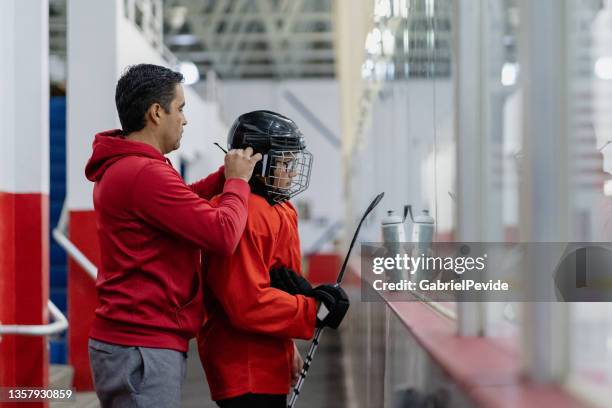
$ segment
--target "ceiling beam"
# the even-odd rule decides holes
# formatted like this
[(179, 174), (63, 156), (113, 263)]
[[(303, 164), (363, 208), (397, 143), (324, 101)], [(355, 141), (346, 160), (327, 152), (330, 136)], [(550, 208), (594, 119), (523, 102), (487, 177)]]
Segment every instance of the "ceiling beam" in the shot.
[[(237, 16), (245, 21), (254, 21), (261, 20), (265, 18), (282, 21), (287, 19), (287, 13), (270, 11), (270, 13), (264, 13), (260, 11), (251, 13), (224, 13), (216, 17), (221, 20)], [(331, 17), (329, 13), (321, 12), (304, 12), (306, 13), (301, 13), (297, 16), (297, 20), (301, 22), (331, 22)], [(193, 21), (203, 24), (208, 24), (212, 14), (200, 14), (193, 16)], [(291, 10), (295, 7), (291, 6)]]
[[(331, 12), (313, 8), (305, 9), (307, 3), (303, 0), (219, 0), (215, 1), (189, 0), (181, 0), (173, 3), (187, 8), (186, 23), (194, 36), (198, 38), (198, 42), (188, 48), (179, 45), (173, 46), (172, 50), (178, 58), (195, 62), (201, 70), (214, 69), (221, 77), (260, 76), (270, 77), (315, 75), (322, 76), (334, 76), (334, 49)], [(179, 31), (166, 35), (167, 44), (172, 44), (172, 35)], [(166, 11), (171, 9), (170, 2), (166, 2)], [(188, 34), (184, 29), (179, 33)]]
[[(237, 26), (238, 30), (234, 35), (221, 36), (217, 33), (215, 33), (215, 37), (225, 42), (225, 46), (222, 49), (228, 50), (227, 51), (220, 60), (218, 66), (222, 66), (222, 64), (229, 64), (228, 69), (233, 72), (240, 67), (236, 64), (231, 64), (234, 58), (240, 50), (242, 44), (246, 34), (247, 23), (240, 19), (241, 11), (251, 4), (245, 0), (237, 0), (235, 9), (233, 10), (235, 13), (229, 24), (228, 22), (228, 29), (232, 29)], [(217, 66), (215, 66), (215, 70), (217, 70)]]
[[(282, 39), (279, 35), (279, 31), (277, 21), (270, 18), (270, 14), (272, 14), (272, 8), (269, 2), (271, 0), (257, 0), (257, 6), (259, 10), (263, 15), (261, 20), (264, 24), (266, 37), (268, 42), (268, 54), (273, 61), (275, 66), (280, 66), (284, 58), (279, 52), (280, 46), (280, 42)], [(245, 63), (238, 69), (239, 73), (245, 66)], [(286, 22), (283, 20), (278, 20), (283, 24)]]
[[(276, 66), (268, 64), (245, 64), (241, 71), (241, 75), (266, 74), (273, 75), (277, 73), (290, 73), (294, 68), (293, 64), (284, 64)], [(302, 64), (302, 72), (305, 74), (334, 74), (334, 63), (314, 63), (310, 64)], [(232, 68), (235, 67), (235, 64), (229, 64), (216, 67), (215, 70), (221, 73), (226, 72), (232, 72)]]
[[(292, 37), (291, 36), (295, 31), (295, 27), (298, 16), (300, 21), (308, 21), (301, 18), (308, 13), (303, 13), (303, 0), (293, 0), (288, 7), (286, 24), (282, 27), (281, 36), (288, 40)], [(287, 57), (288, 62), (293, 62), (295, 68), (297, 58), (295, 58), (290, 54), (288, 58)], [(299, 74), (299, 68), (294, 69), (294, 74)], [(331, 22), (331, 13), (326, 13), (330, 22)], [(299, 49), (299, 47), (294, 46), (288, 48), (294, 50)], [(301, 56), (305, 54), (300, 53)], [(299, 51), (305, 51), (304, 49)], [(332, 60), (334, 57), (332, 55)]]
[[(332, 47), (328, 49), (301, 49), (291, 48), (278, 50), (278, 54), (282, 56), (285, 61), (290, 59), (299, 61), (307, 59), (334, 60), (336, 55)], [(186, 52), (176, 51), (175, 54), (181, 59), (185, 59), (190, 60), (196, 63), (201, 62), (213, 62), (217, 60), (227, 52), (218, 49), (213, 51), (204, 51)], [(270, 57), (269, 51), (265, 50), (242, 50), (237, 56), (236, 54), (234, 61), (244, 61), (263, 60)]]
[[(330, 30), (329, 32), (301, 32), (293, 33), (286, 39), (290, 42), (306, 42), (310, 41), (325, 42), (331, 42), (333, 39), (333, 34)], [(233, 41), (237, 37), (244, 37), (242, 32), (237, 33), (216, 33), (212, 34), (215, 40), (223, 44), (229, 41)], [(242, 41), (250, 43), (255, 42), (263, 42), (267, 40), (268, 33), (249, 33)], [(218, 47), (212, 47), (213, 50)]]

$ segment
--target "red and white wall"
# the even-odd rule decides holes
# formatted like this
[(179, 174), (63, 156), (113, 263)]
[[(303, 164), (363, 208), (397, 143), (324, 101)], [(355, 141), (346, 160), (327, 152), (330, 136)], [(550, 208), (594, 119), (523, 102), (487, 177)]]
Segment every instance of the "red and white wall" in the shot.
[[(0, 318), (1, 324), (37, 325), (47, 323), (47, 307), (49, 280), (48, 249), (49, 145), (48, 15), (48, 0), (2, 0), (0, 4), (0, 54), (3, 58), (0, 68)], [(45, 387), (48, 381), (48, 356), (45, 337), (29, 337), (6, 334), (0, 340), (0, 386)], [(34, 404), (20, 404), (20, 406), (42, 406)]]

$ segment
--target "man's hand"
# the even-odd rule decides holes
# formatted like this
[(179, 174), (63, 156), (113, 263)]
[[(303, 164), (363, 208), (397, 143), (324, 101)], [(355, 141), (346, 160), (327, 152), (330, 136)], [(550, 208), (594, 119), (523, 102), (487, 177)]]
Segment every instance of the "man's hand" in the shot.
[(257, 162), (262, 159), (261, 153), (253, 154), (253, 150), (250, 146), (245, 149), (233, 149), (228, 152), (225, 157), (225, 179), (239, 178), (248, 182), (252, 175), (253, 170)]
[(304, 362), (299, 352), (295, 343), (294, 341), (294, 354), (292, 366), (292, 370), (291, 385), (295, 386), (299, 377), (299, 373), (304, 363)]

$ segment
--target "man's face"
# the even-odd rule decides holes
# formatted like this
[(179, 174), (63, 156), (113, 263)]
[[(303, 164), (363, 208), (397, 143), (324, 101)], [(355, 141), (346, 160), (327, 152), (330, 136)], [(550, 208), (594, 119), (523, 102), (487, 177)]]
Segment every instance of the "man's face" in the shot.
[(185, 103), (184, 91), (181, 85), (177, 84), (175, 88), (175, 96), (170, 105), (170, 112), (168, 113), (162, 110), (163, 119), (162, 124), (162, 141), (163, 154), (166, 154), (180, 147), (180, 141), (182, 137), (183, 128), (187, 123), (183, 110)]

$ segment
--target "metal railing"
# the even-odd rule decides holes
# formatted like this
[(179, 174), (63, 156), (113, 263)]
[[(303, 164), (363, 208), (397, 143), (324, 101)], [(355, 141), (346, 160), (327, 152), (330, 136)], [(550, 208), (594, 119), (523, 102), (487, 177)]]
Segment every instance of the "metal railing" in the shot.
[(66, 235), (66, 231), (68, 224), (67, 206), (65, 202), (64, 203), (58, 224), (54, 229), (52, 233), (53, 236), (56, 241), (77, 264), (83, 268), (94, 280), (97, 278), (97, 267), (74, 245)]
[(66, 318), (58, 308), (48, 299), (48, 310), (54, 321), (53, 323), (38, 325), (0, 325), (0, 335), (11, 334), (30, 336), (45, 336), (60, 333), (68, 328), (68, 322)]

